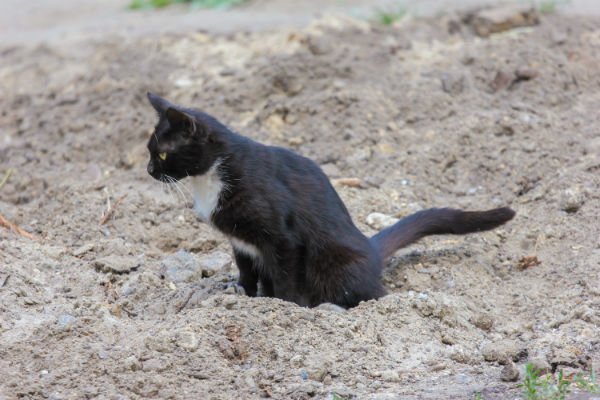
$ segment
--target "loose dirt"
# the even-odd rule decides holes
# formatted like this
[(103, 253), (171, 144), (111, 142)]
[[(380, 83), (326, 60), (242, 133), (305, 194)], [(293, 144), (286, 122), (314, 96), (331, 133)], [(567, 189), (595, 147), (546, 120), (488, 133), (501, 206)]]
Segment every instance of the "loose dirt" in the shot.
[[(0, 76), (0, 179), (9, 168), (14, 170), (0, 190), (0, 214), (20, 228), (43, 239), (33, 240), (0, 227), (0, 398), (74, 398), (295, 399), (344, 397), (365, 399), (466, 398), (503, 399), (518, 396), (517, 382), (501, 381), (503, 366), (514, 362), (522, 375), (526, 362), (571, 376), (599, 364), (600, 282), (599, 195), (600, 18), (543, 16), (539, 26), (509, 31), (484, 39), (473, 36), (467, 26), (448, 17), (402, 22), (390, 28), (338, 16), (316, 19), (309, 27), (224, 35), (195, 32), (146, 37), (87, 39), (67, 48), (48, 44), (1, 47)], [(403, 250), (388, 263), (383, 280), (391, 295), (344, 312), (328, 305), (309, 310), (277, 299), (244, 297), (229, 288), (238, 273), (222, 253), (232, 253), (226, 239), (194, 217), (189, 193), (165, 189), (147, 175), (145, 145), (156, 118), (145, 97), (148, 90), (210, 113), (240, 133), (269, 144), (285, 146), (317, 161), (331, 178), (358, 178), (362, 184), (337, 187), (357, 225), (367, 234), (376, 233), (365, 221), (375, 211), (399, 218), (422, 208), (447, 206), (478, 210), (507, 204), (517, 210), (517, 217), (499, 230), (462, 237), (433, 237)], [(179, 280), (169, 266), (189, 255), (220, 266)], [(100, 219), (114, 206), (114, 211), (103, 225)]]

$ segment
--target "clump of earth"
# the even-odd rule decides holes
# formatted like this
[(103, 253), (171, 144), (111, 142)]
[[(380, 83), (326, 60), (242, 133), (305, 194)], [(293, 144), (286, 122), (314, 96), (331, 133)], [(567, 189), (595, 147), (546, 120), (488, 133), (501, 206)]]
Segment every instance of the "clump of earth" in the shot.
[[(0, 48), (0, 178), (13, 169), (0, 190), (0, 215), (37, 239), (0, 227), (0, 398), (186, 398), (220, 399), (269, 397), (279, 399), (340, 398), (470, 398), (501, 399), (521, 393), (517, 385), (530, 361), (545, 374), (562, 370), (569, 378), (599, 366), (600, 264), (599, 192), (600, 19), (544, 15), (537, 25), (478, 37), (463, 20), (446, 17), (400, 22), (390, 27), (339, 17), (324, 17), (305, 27), (218, 36), (196, 32), (147, 37), (87, 39), (67, 47), (53, 44)], [(228, 240), (195, 217), (189, 192), (161, 185), (146, 174), (146, 143), (157, 117), (145, 98), (148, 90), (208, 112), (240, 133), (267, 144), (285, 146), (316, 161), (332, 179), (358, 227), (367, 235), (376, 233), (373, 212), (393, 220), (427, 207), (446, 206), (476, 210), (508, 205), (518, 212), (514, 220), (495, 231), (459, 237), (431, 237), (398, 252), (387, 264), (383, 280), (390, 294), (346, 311), (326, 305), (310, 309), (272, 298), (250, 298), (235, 292), (236, 269)], [(110, 208), (114, 210), (103, 225), (100, 221)]]

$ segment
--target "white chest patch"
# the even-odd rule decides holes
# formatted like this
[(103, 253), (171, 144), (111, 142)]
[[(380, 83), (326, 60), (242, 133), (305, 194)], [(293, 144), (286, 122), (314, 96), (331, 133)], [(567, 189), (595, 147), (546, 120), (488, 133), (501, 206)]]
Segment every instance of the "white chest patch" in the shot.
[(214, 164), (205, 174), (191, 177), (190, 179), (192, 192), (194, 199), (194, 208), (199, 217), (205, 222), (210, 223), (211, 216), (215, 211), (217, 207), (219, 198), (224, 185), (217, 172), (219, 164), (219, 159)]
[(247, 255), (255, 259), (261, 260), (262, 256), (260, 250), (255, 246), (251, 244), (236, 238), (230, 237), (231, 243), (235, 250), (239, 252)]

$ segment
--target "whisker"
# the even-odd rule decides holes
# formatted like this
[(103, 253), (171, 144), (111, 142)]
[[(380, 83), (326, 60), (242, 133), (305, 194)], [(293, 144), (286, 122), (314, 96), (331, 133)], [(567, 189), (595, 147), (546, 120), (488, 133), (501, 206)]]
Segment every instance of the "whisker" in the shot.
[(188, 206), (188, 202), (186, 197), (184, 193), (180, 188), (180, 186), (181, 186), (179, 182), (173, 179), (172, 182), (177, 190), (181, 195), (186, 206), (186, 207)]
[(170, 182), (174, 186), (177, 191), (178, 197), (180, 197), (183, 201), (185, 203), (186, 207), (188, 206), (188, 202), (186, 197), (185, 196), (185, 195), (180, 188), (177, 180), (172, 177), (167, 175), (167, 178)]
[(171, 185), (167, 182), (165, 182), (165, 185), (168, 190), (169, 196), (170, 196), (172, 201), (175, 202), (177, 202), (176, 201), (172, 192)]
[(191, 197), (193, 200), (194, 195), (184, 182), (180, 181), (178, 181), (179, 186), (181, 186)]

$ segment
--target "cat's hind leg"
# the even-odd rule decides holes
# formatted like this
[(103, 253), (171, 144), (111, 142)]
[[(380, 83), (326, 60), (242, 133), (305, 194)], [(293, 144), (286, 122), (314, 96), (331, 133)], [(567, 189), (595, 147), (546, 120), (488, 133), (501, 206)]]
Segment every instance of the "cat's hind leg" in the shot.
[(258, 275), (254, 267), (254, 260), (247, 255), (238, 251), (234, 250), (235, 259), (239, 270), (238, 284), (242, 286), (248, 296), (255, 297), (257, 292)]

